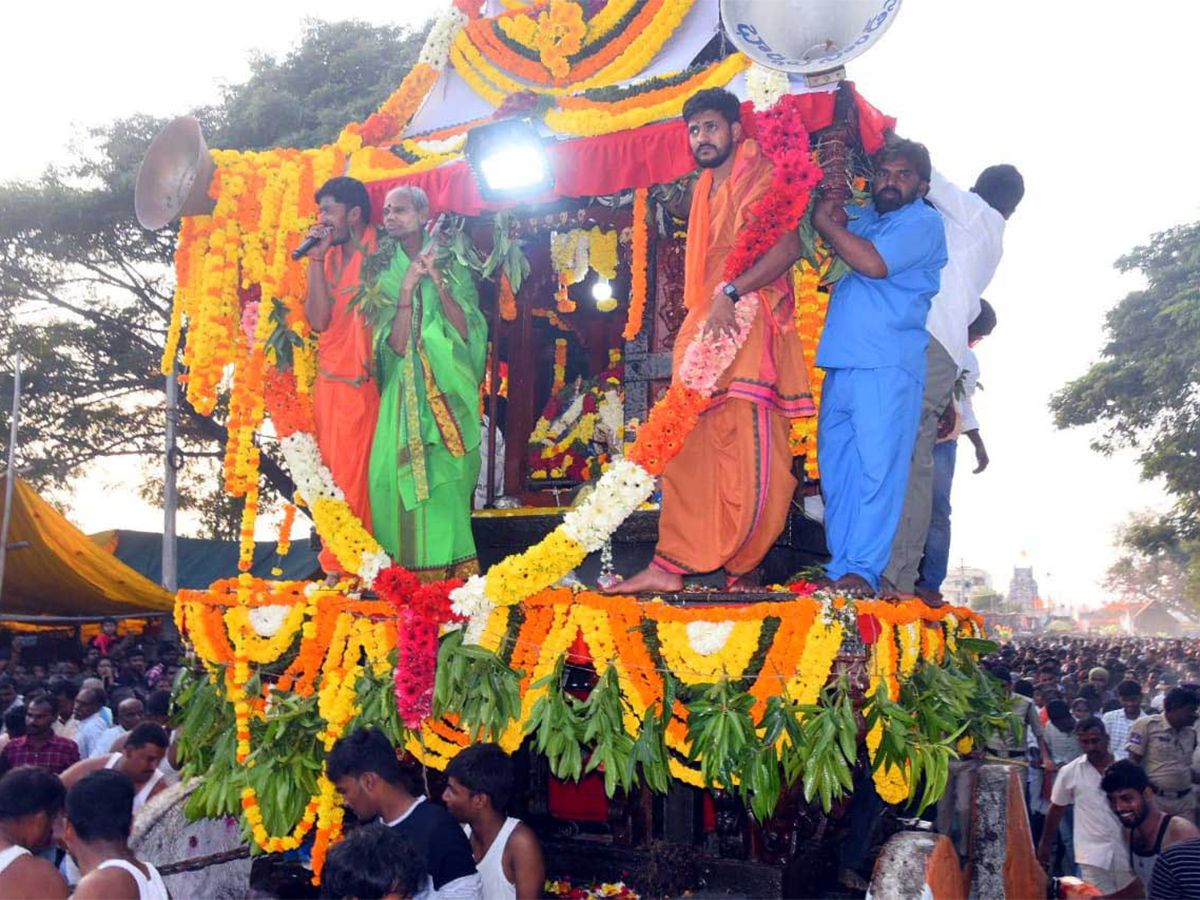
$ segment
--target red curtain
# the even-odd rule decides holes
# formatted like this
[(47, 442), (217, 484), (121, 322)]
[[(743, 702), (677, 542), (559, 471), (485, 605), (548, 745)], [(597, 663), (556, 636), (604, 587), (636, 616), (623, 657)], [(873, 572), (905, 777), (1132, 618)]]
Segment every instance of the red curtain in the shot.
[[(676, 119), (621, 132), (549, 144), (546, 152), (556, 177), (554, 191), (524, 200), (522, 205), (535, 205), (566, 197), (599, 196), (676, 180), (695, 168), (682, 120)], [(513, 207), (515, 203), (487, 203), (482, 199), (466, 161), (460, 161), (431, 170), (368, 183), (375, 220), (379, 221), (385, 195), (395, 186), (409, 184), (421, 187), (429, 196), (431, 211), (478, 215), (481, 211)], [(864, 148), (872, 153), (882, 145), (884, 131), (895, 127), (895, 119), (881, 114), (855, 91)], [(801, 94), (804, 123), (810, 133), (832, 124), (835, 92)], [(752, 104), (743, 103), (743, 120), (748, 135), (754, 136)]]

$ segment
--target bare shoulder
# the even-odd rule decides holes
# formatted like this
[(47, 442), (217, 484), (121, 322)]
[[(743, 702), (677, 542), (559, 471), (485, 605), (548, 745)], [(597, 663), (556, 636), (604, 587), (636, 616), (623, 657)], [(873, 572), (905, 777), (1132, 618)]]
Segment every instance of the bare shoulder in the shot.
[(104, 755), (97, 757), (90, 757), (76, 762), (62, 773), (61, 779), (68, 789), (78, 780), (90, 772), (103, 767), (109, 756)]
[(1164, 838), (1164, 848), (1178, 842), (1200, 837), (1200, 828), (1184, 817), (1176, 815), (1172, 817), (1167, 833)]
[(507, 853), (526, 855), (533, 853), (541, 854), (541, 846), (536, 834), (526, 823), (522, 822), (513, 830), (509, 838), (505, 849)]
[(132, 875), (120, 868), (110, 867), (93, 870), (81, 879), (73, 895), (74, 900), (123, 900), (127, 898), (139, 896), (139, 887)]
[(68, 888), (62, 877), (52, 864), (36, 856), (27, 855), (19, 858), (10, 864), (0, 876), (0, 896), (14, 900), (61, 900), (68, 897)]

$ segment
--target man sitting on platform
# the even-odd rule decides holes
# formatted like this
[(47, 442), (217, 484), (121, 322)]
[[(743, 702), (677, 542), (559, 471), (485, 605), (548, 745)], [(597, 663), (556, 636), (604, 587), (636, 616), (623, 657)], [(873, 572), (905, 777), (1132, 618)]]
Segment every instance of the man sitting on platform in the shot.
[(471, 273), (451, 257), (444, 264), (435, 262), (436, 249), (425, 227), (429, 218), (429, 199), (419, 187), (401, 186), (387, 193), (383, 213), (388, 239), (380, 241), (380, 260), (372, 259), (372, 268), (380, 273), (372, 288), (396, 306), (393, 320), (374, 336), (381, 360), (381, 401), (370, 461), (370, 493), (375, 537), (396, 561), (426, 581), (466, 577), (479, 571), (469, 515), (480, 466), (481, 425), (478, 404), (487, 351), (487, 328)]
[(948, 256), (942, 216), (923, 199), (930, 185), (931, 161), (925, 146), (911, 141), (895, 141), (876, 154), (871, 204), (850, 210), (853, 221), (835, 200), (824, 198), (815, 205), (811, 218), (817, 231), (851, 269), (834, 287), (816, 361), (826, 372), (817, 434), (825, 504), (826, 539), (832, 558), (826, 572), (838, 590), (872, 593), (879, 589), (901, 513), (922, 410), (928, 337), (926, 318)]
[(755, 140), (743, 140), (738, 97), (722, 89), (705, 89), (689, 99), (683, 108), (692, 154), (702, 173), (690, 191), (690, 205), (671, 210), (688, 218), (684, 294), (687, 316), (673, 344), (673, 378), (677, 378), (686, 349), (703, 328), (715, 333), (735, 332), (734, 303), (742, 295), (758, 290), (764, 302), (748, 336), (715, 392), (713, 402), (662, 475), (662, 506), (655, 559), (646, 570), (609, 589), (623, 593), (680, 590), (684, 575), (723, 570), (732, 590), (754, 587), (757, 567), (783, 529), (796, 485), (788, 439), (791, 418), (814, 414), (799, 338), (793, 326), (793, 296), (787, 272), (800, 253), (798, 234), (790, 230), (746, 272), (723, 287), (723, 270), (751, 209), (769, 188), (773, 172)]
[[(376, 246), (376, 228), (370, 224), (371, 201), (363, 183), (351, 177), (335, 177), (326, 182), (315, 194), (319, 212), (318, 224), (308, 234), (320, 240), (307, 254), (310, 260), (305, 310), (311, 330), (318, 334), (318, 371), (313, 393), (316, 434), (321, 456), (354, 513), (368, 530), (373, 526), (368, 491), (368, 466), (379, 405), (379, 391), (372, 375), (371, 334), (363, 318), (349, 305), (360, 289), (362, 264)], [(331, 550), (324, 547), (319, 558), (323, 569), (332, 574), (342, 570)]]

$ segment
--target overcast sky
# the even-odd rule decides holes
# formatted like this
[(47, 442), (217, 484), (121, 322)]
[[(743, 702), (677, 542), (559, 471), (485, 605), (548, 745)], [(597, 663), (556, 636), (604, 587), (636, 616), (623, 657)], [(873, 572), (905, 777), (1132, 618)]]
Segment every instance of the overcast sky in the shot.
[[(1135, 6), (1015, 0), (1003, 3), (909, 0), (880, 44), (850, 66), (850, 76), (871, 102), (899, 119), (899, 132), (928, 144), (938, 169), (968, 187), (978, 170), (991, 163), (1014, 162), (1026, 176), (1027, 198), (1009, 224), (1004, 263), (986, 296), (998, 310), (998, 330), (979, 349), (984, 389), (976, 404), (992, 462), (987, 472), (975, 477), (968, 442), (961, 441), (954, 495), (953, 562), (988, 569), (1002, 590), (1025, 552), (1046, 594), (1088, 606), (1104, 599), (1097, 582), (1110, 561), (1112, 530), (1133, 509), (1167, 504), (1157, 487), (1140, 482), (1131, 457), (1104, 458), (1088, 450), (1088, 433), (1055, 431), (1046, 406), (1051, 393), (1098, 358), (1104, 312), (1139, 281), (1113, 271), (1112, 261), (1158, 231), (1196, 218), (1200, 212), (1200, 169), (1193, 163), (1199, 134), (1192, 95), (1197, 82), (1195, 36), (1200, 30), (1200, 5), (1189, 0), (1151, 0)], [(285, 53), (302, 31), (302, 17), (359, 18), (378, 23), (419, 21), (442, 8), (442, 0), (266, 4), (212, 0), (202, 5), (122, 2), (119, 15), (103, 4), (16, 4), (6, 12), (7, 47), (0, 57), (7, 139), (0, 143), (0, 179), (35, 176), (85, 126), (137, 112), (167, 116), (214, 99), (221, 85), (245, 79), (249, 52)], [(72, 516), (85, 529), (161, 527), (161, 512), (135, 504), (115, 508), (102, 489), (130, 476), (122, 469), (95, 474), (78, 494)]]

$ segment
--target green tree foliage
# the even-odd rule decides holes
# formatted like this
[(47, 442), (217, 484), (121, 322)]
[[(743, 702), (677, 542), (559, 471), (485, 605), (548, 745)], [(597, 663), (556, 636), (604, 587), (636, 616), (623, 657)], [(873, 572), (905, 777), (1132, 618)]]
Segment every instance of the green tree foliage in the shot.
[[(37, 182), (0, 184), (0, 347), (9, 360), (20, 349), (24, 358), (24, 391), (19, 452), (29, 480), (42, 489), (62, 491), (89, 466), (120, 457), (135, 457), (147, 463), (146, 495), (153, 496), (164, 431), (164, 380), (159, 371), (173, 291), (174, 226), (152, 234), (140, 228), (133, 215), (133, 188), (145, 149), (167, 120), (138, 115), (93, 129), (66, 165), (49, 168)], [(363, 119), (391, 93), (417, 58), (424, 33), (354, 22), (329, 23), (310, 21), (297, 48), (281, 60), (260, 55), (252, 60), (252, 76), (243, 84), (227, 88), (216, 105), (195, 111), (210, 146), (234, 149), (317, 146), (332, 141), (346, 122)], [(206, 534), (236, 535), (237, 508), (220, 495), (211, 461), (220, 457), (226, 434), (223, 404), (212, 418), (201, 417), (183, 400), (180, 417), (180, 447), (188, 456), (182, 501), (203, 514)], [(263, 446), (264, 499), (293, 490), (275, 447)], [(7, 452), (11, 368), (0, 377), (0, 448)]]
[(976, 612), (985, 612), (1000, 613), (1005, 611), (1005, 599), (1000, 593), (993, 591), (982, 591), (972, 595), (968, 602), (969, 607)]
[(1147, 287), (1130, 293), (1107, 313), (1105, 329), (1107, 338), (1100, 361), (1053, 396), (1050, 405), (1058, 427), (1101, 426), (1092, 448), (1106, 455), (1121, 447), (1136, 449), (1144, 479), (1160, 478), (1176, 502), (1170, 514), (1155, 522), (1142, 522), (1133, 538), (1138, 546), (1153, 553), (1200, 537), (1200, 352), (1200, 225), (1199, 221), (1156, 234), (1148, 246), (1138, 247), (1115, 264), (1120, 272), (1141, 272)]
[(1183, 611), (1194, 611), (1200, 598), (1200, 548), (1195, 541), (1181, 541), (1171, 524), (1164, 525), (1153, 511), (1141, 511), (1130, 515), (1128, 521), (1118, 528), (1114, 546), (1119, 555), (1106, 571), (1103, 587), (1122, 600), (1143, 603), (1155, 601)]

